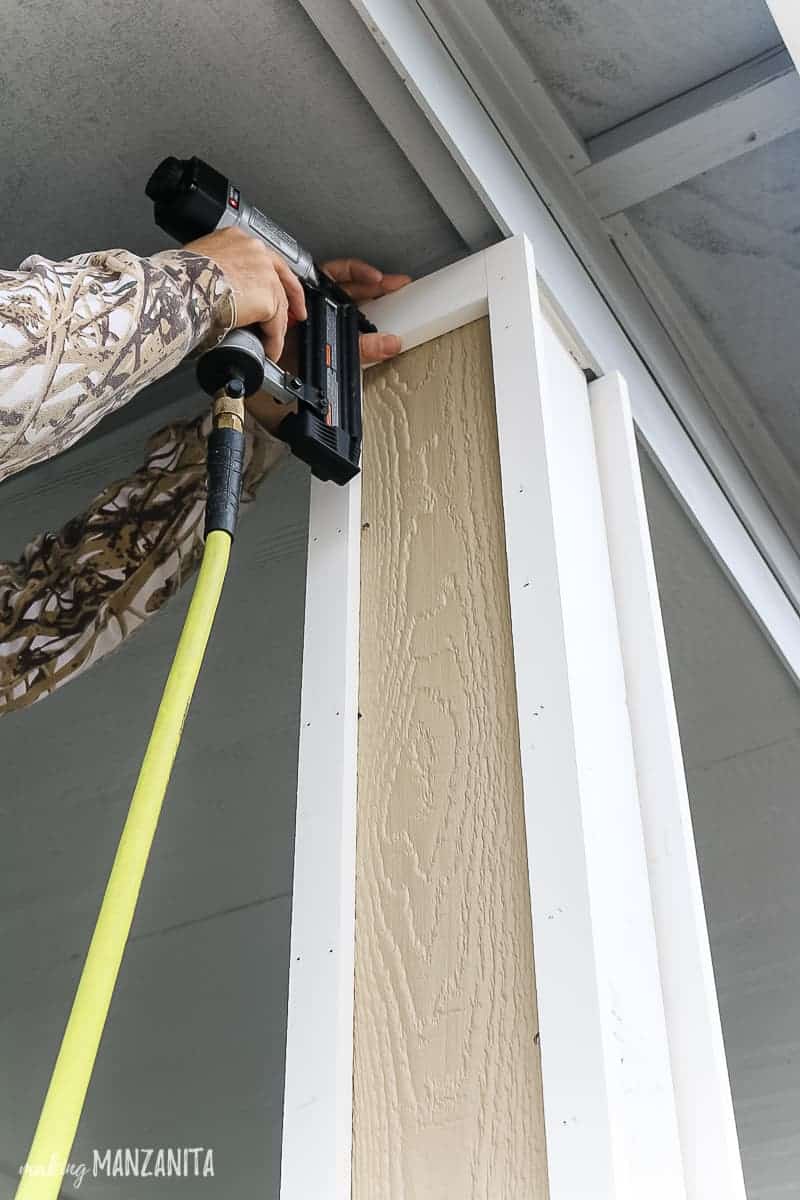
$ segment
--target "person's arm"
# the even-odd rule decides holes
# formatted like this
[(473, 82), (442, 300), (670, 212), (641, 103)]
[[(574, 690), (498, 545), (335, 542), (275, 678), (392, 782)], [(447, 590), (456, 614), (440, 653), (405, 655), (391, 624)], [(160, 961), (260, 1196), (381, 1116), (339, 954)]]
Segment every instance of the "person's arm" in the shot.
[(173, 368), (191, 351), (216, 343), (232, 326), (259, 325), (269, 354), (276, 359), (280, 355), (289, 315), (301, 321), (306, 315), (303, 287), (280, 256), (240, 230), (224, 229), (178, 249), (143, 258), (124, 250), (99, 251), (55, 263), (36, 255), (25, 260), (17, 272), (0, 271), (0, 479), (69, 448), (104, 416), (128, 402), (137, 392)]
[(78, 256), (59, 264), (34, 255), (16, 272), (0, 272), (0, 479), (63, 451), (88, 432), (104, 415), (120, 407), (150, 382), (167, 373), (204, 339), (216, 341), (237, 321), (232, 289), (219, 265), (206, 256), (185, 250), (168, 251), (145, 259), (120, 249)]
[[(289, 311), (299, 320), (306, 314), (302, 288), (285, 263), (258, 241), (236, 230), (223, 230), (185, 248), (142, 258), (122, 249), (88, 254), (58, 263), (34, 255), (15, 272), (0, 271), (0, 479), (68, 448), (98, 422), (193, 351), (215, 343), (234, 325), (257, 322), (274, 353), (280, 353)], [(38, 536), (15, 562), (0, 563), (0, 713), (28, 706), (113, 649), (164, 603), (188, 576), (200, 555), (206, 487), (207, 419), (171, 426), (152, 438), (143, 467), (130, 478), (107, 488), (86, 510), (57, 533)], [(244, 501), (250, 499), (264, 474), (289, 451), (249, 417)]]
[[(27, 546), (17, 563), (0, 563), (0, 714), (25, 708), (70, 680), (117, 647), (163, 606), (195, 569), (202, 552), (205, 502), (207, 438), (211, 425), (210, 414), (192, 421), (176, 423), (161, 430), (148, 441), (144, 465), (127, 479), (110, 485), (83, 512), (54, 534), (42, 534)], [(247, 421), (247, 452), (242, 503), (247, 506), (264, 476), (288, 455), (288, 449), (249, 415)]]

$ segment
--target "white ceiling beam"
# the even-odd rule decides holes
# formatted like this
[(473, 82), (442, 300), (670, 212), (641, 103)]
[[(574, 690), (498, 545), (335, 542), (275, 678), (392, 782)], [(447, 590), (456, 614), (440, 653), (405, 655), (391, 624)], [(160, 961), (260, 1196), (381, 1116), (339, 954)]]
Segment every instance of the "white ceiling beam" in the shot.
[(417, 0), (426, 17), (442, 39), (460, 67), (466, 70), (476, 58), (484, 60), (485, 69), (500, 73), (505, 80), (508, 95), (513, 97), (514, 107), (536, 112), (538, 129), (552, 151), (574, 172), (590, 166), (591, 159), (583, 140), (552, 99), (547, 88), (529, 61), (522, 56), (513, 40), (486, 0)]
[(333, 3), (329, 0), (300, 0), (302, 7), (332, 49), (384, 126), (394, 139), (470, 250), (478, 252), (497, 241), (497, 230), (495, 224), (451, 157), (441, 152), (441, 145), (431, 132), (430, 125), (397, 76), (386, 70), (386, 59), (350, 5)]
[(786, 50), (781, 49), (764, 55), (695, 89), (590, 140), (588, 147), (593, 162), (575, 176), (599, 216), (610, 217), (718, 166), (733, 160), (800, 128), (800, 79)]
[(800, 79), (786, 50), (780, 49), (767, 54), (590, 140), (588, 148), (593, 163), (575, 176), (601, 218), (614, 215), (800, 128)]
[(786, 47), (792, 57), (796, 67), (800, 72), (800, 5), (797, 0), (766, 0), (768, 6)]

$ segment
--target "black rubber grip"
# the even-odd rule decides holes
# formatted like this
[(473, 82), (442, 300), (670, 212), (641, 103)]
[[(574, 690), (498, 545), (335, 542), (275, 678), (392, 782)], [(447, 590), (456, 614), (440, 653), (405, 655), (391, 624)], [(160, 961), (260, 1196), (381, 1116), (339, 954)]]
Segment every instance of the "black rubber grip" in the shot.
[(208, 494), (206, 507), (205, 536), (216, 530), (224, 530), (234, 537), (238, 513), (243, 476), (245, 452), (245, 436), (243, 432), (229, 428), (213, 429), (208, 442)]

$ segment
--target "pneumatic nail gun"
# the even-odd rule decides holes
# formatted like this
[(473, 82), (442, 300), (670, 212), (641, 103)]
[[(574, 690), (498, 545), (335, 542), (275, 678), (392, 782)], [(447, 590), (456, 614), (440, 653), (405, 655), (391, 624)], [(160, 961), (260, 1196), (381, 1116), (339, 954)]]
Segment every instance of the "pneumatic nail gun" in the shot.
[(146, 193), (153, 202), (156, 224), (182, 244), (229, 226), (237, 226), (279, 253), (302, 282), (309, 318), (299, 325), (299, 374), (289, 373), (266, 357), (261, 339), (253, 329), (235, 329), (197, 361), (197, 379), (204, 391), (213, 397), (233, 379), (240, 380), (246, 396), (263, 389), (284, 405), (297, 405), (280, 423), (277, 436), (288, 443), (295, 455), (310, 465), (313, 475), (342, 485), (358, 473), (361, 444), (361, 382), (358, 333), (375, 330), (348, 296), (316, 266), (310, 254), (295, 239), (245, 199), (238, 187), (197, 157), (184, 160), (169, 156), (156, 168), (146, 186)]

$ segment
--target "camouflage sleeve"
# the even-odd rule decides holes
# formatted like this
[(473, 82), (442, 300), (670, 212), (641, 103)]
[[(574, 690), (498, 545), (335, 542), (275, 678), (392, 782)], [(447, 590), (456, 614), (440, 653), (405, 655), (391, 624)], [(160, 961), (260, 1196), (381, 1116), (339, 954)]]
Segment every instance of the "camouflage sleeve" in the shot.
[[(110, 485), (77, 517), (56, 534), (42, 534), (29, 545), (17, 563), (0, 563), (0, 714), (27, 707), (76, 676), (122, 643), (174, 594), (200, 560), (206, 491), (206, 440), (211, 426), (210, 415), (164, 428), (149, 440), (144, 466), (126, 480)], [(250, 502), (264, 477), (289, 451), (248, 416), (243, 506)]]
[(17, 272), (0, 272), (0, 481), (15, 472), (67, 449), (103, 417), (121, 406), (146, 385), (173, 368), (202, 341), (217, 341), (236, 322), (233, 294), (219, 267), (207, 258), (185, 250), (171, 250), (144, 259), (121, 249), (82, 255), (57, 264), (36, 255), (25, 260)]

